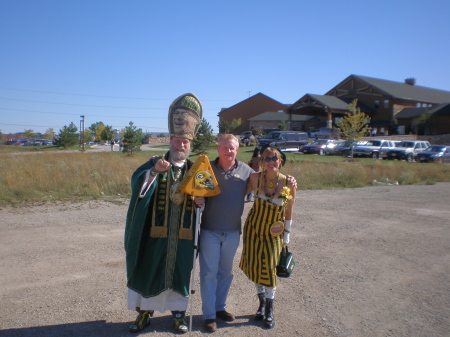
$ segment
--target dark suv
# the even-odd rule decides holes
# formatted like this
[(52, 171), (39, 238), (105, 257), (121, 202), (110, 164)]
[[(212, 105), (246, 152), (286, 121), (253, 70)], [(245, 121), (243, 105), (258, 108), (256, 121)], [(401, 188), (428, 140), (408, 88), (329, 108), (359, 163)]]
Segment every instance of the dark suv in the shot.
[(259, 139), (258, 144), (258, 149), (265, 145), (273, 142), (279, 145), (283, 149), (290, 149), (294, 148), (299, 150), (302, 146), (308, 144), (308, 135), (306, 132), (290, 131), (274, 131), (269, 133), (266, 137)]

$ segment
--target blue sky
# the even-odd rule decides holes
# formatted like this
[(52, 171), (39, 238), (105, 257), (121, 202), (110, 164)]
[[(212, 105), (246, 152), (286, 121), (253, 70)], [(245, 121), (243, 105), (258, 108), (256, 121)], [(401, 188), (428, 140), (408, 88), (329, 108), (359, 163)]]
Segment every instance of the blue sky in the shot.
[(4, 133), (21, 132), (28, 128), (41, 133), (52, 127), (56, 131), (72, 122), (79, 126), (80, 116), (84, 114), (86, 127), (99, 121), (121, 130), (131, 121), (145, 132), (167, 132), (167, 110), (172, 101), (181, 94), (192, 91), (203, 103), (204, 117), (217, 132), (218, 112), (260, 92), (286, 104), (293, 103), (306, 93), (323, 94), (351, 74), (366, 76), (402, 82), (409, 77), (416, 77), (417, 85), (450, 91), (450, 19), (450, 0), (309, 1), (287, 0), (168, 1), (64, 0), (0, 0), (0, 130)]

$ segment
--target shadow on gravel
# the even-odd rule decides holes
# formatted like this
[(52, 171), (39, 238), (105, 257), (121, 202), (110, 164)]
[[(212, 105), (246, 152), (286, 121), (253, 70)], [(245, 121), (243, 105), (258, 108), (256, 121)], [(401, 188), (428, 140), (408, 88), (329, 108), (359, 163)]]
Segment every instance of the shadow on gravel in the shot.
[(131, 323), (107, 323), (103, 319), (103, 321), (72, 323), (57, 325), (33, 327), (14, 329), (0, 330), (0, 337), (17, 337), (32, 336), (36, 337), (40, 336), (44, 337), (69, 336), (117, 336), (126, 335), (128, 332), (128, 325)]
[[(138, 336), (142, 334), (153, 333), (165, 333), (178, 335), (174, 331), (171, 316), (151, 318), (151, 325), (146, 327), (141, 333), (132, 333), (128, 331), (129, 325), (133, 322), (108, 323), (104, 320), (99, 321), (72, 323), (57, 325), (0, 330), (0, 337), (57, 337), (72, 336), (95, 337), (128, 336)], [(252, 314), (245, 316), (236, 316), (236, 320), (232, 322), (225, 322), (219, 319), (217, 321), (218, 330), (222, 328), (239, 328), (242, 326), (259, 326), (264, 330), (262, 321), (255, 321)], [(203, 326), (204, 322), (200, 315), (193, 316), (193, 327), (192, 331), (206, 332)], [(189, 325), (189, 315), (186, 320)]]

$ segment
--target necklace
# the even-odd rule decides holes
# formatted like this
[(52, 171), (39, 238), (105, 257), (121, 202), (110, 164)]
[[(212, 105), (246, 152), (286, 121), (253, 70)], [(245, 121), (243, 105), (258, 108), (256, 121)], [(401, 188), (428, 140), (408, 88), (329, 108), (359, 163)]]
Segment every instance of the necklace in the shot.
[(277, 176), (273, 179), (269, 179), (266, 175), (266, 179), (270, 182), (268, 183), (268, 187), (271, 191), (272, 188), (273, 190), (275, 186), (275, 182), (278, 182), (279, 173), (277, 173)]
[(178, 188), (181, 182), (180, 180), (182, 168), (174, 166), (170, 171), (171, 171), (172, 181), (173, 185), (171, 187), (170, 194), (170, 198), (174, 205), (179, 207), (182, 203), (184, 199), (184, 194)]

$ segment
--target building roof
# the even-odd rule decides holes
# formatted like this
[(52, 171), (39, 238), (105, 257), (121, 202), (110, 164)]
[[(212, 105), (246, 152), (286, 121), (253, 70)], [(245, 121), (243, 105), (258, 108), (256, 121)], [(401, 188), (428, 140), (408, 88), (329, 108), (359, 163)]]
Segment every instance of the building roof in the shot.
[(432, 103), (441, 103), (450, 101), (450, 92), (442, 90), (429, 88), (425, 87), (387, 80), (379, 79), (357, 75), (351, 75), (345, 79), (326, 93), (326, 95), (330, 94), (344, 83), (353, 78), (358, 79), (394, 98), (408, 100)]
[[(351, 98), (340, 97), (323, 95), (311, 94), (306, 94), (292, 105), (290, 110), (296, 110), (299, 105), (306, 105), (302, 102), (305, 97), (310, 97), (316, 102), (325, 107), (325, 106), (333, 110), (349, 111), (350, 108), (349, 105), (354, 100)], [(374, 112), (374, 110), (366, 105), (358, 101), (357, 106), (360, 110), (367, 113)]]
[(405, 108), (398, 112), (396, 116), (397, 119), (404, 119), (417, 117), (423, 114), (449, 115), (450, 115), (450, 103), (444, 103), (428, 108), (420, 107), (422, 108)]
[(429, 113), (429, 109), (427, 108), (405, 108), (403, 109), (397, 113), (395, 117), (398, 119), (404, 119), (413, 118), (421, 115), (427, 113)]
[(318, 95), (312, 94), (306, 94), (308, 95), (318, 102), (332, 109), (345, 110), (346, 112), (349, 108), (348, 103), (339, 98), (338, 98), (334, 96)]
[(284, 104), (260, 92), (256, 94), (227, 108), (222, 108), (218, 115), (219, 116), (228, 110), (230, 110), (237, 106), (242, 105), (249, 102), (257, 100), (262, 100), (260, 99), (269, 100), (275, 102), (282, 105), (286, 108), (290, 105)]
[(430, 109), (430, 113), (438, 115), (450, 115), (450, 103), (446, 102), (448, 103), (443, 103), (438, 105), (431, 108)]
[[(288, 121), (289, 119), (289, 114), (276, 112), (265, 112), (263, 113), (258, 115), (250, 118), (247, 120), (252, 121)], [(316, 116), (300, 115), (292, 115), (292, 121), (301, 121), (299, 122), (312, 121), (319, 120)]]

